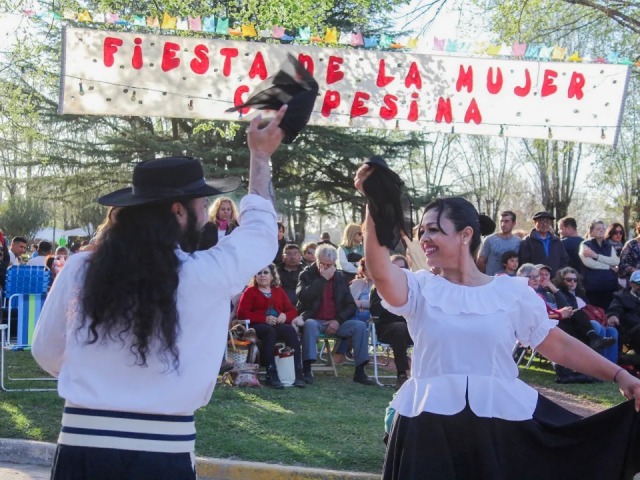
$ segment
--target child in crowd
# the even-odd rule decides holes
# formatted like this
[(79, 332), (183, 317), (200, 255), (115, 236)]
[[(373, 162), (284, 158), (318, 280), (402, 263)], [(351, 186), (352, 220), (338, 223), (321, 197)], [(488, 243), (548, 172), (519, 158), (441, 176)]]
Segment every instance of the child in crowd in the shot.
[(501, 263), (504, 269), (500, 271), (495, 275), (502, 275), (515, 276), (519, 266), (518, 259), (518, 252), (511, 250), (504, 253), (501, 257)]

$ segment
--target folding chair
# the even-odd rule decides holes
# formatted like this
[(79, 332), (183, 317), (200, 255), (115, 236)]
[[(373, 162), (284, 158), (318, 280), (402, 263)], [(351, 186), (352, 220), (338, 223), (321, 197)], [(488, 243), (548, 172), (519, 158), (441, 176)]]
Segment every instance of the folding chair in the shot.
[(512, 355), (518, 367), (523, 361), (526, 354), (529, 353), (529, 357), (525, 366), (525, 368), (529, 368), (536, 357), (536, 356), (541, 360), (546, 360), (543, 356), (539, 354), (536, 350), (529, 347), (525, 347), (517, 341), (513, 348)]
[(389, 366), (392, 350), (390, 344), (379, 342), (377, 337), (375, 323), (372, 319), (369, 323), (369, 340), (372, 353), (374, 370), (373, 378), (379, 386), (386, 386), (379, 380), (382, 378), (396, 378), (396, 375), (379, 375), (379, 364), (382, 365), (379, 359), (382, 355), (386, 360), (386, 364), (383, 366)]
[(330, 340), (336, 341), (339, 338), (332, 335), (327, 336), (327, 334), (321, 333), (318, 338), (318, 344), (320, 347), (318, 351), (317, 357), (320, 362), (312, 363), (312, 371), (326, 371), (333, 372), (334, 377), (338, 377), (336, 366), (333, 361)]

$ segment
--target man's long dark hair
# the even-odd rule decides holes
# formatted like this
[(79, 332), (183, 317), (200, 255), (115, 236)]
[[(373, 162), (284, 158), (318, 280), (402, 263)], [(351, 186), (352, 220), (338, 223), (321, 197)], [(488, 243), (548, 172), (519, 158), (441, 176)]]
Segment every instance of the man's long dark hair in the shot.
[[(162, 361), (175, 370), (179, 364), (179, 353), (176, 341), (179, 334), (179, 321), (176, 306), (176, 294), (179, 278), (179, 262), (175, 249), (184, 236), (169, 203), (119, 208), (113, 220), (103, 231), (97, 246), (88, 262), (82, 297), (83, 321), (80, 329), (88, 322), (88, 344), (117, 340), (125, 342), (125, 337), (133, 338), (130, 348), (139, 366), (145, 366), (154, 339), (159, 340), (162, 350), (160, 354)], [(190, 219), (187, 230), (195, 228), (191, 210), (187, 208)]]

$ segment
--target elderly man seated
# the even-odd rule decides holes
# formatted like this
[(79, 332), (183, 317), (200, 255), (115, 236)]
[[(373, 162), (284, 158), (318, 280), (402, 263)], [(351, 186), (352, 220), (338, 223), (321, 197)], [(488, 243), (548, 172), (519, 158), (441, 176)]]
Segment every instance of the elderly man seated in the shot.
[(313, 382), (311, 367), (317, 356), (317, 342), (320, 333), (333, 334), (341, 338), (351, 338), (356, 366), (353, 381), (366, 385), (373, 385), (373, 381), (365, 374), (365, 365), (369, 362), (368, 347), (368, 331), (365, 322), (353, 319), (357, 308), (352, 296), (345, 276), (336, 269), (337, 249), (329, 244), (321, 244), (316, 251), (316, 263), (309, 266), (300, 275), (297, 290), (298, 301), (297, 308), (305, 321), (303, 333), (303, 379), (309, 384)]
[(631, 274), (628, 288), (615, 293), (612, 301), (606, 312), (608, 325), (617, 327), (624, 342), (636, 354), (640, 354), (640, 269)]

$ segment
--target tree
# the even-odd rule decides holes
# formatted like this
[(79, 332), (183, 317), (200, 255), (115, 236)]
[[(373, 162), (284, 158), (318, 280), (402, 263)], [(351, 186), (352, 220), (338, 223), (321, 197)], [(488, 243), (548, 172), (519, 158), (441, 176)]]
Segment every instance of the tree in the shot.
[(44, 226), (48, 220), (49, 214), (46, 210), (41, 202), (31, 198), (26, 198), (14, 195), (0, 208), (0, 221), (5, 235), (14, 236), (20, 235), (29, 239), (33, 238), (34, 234)]

